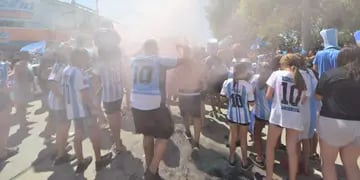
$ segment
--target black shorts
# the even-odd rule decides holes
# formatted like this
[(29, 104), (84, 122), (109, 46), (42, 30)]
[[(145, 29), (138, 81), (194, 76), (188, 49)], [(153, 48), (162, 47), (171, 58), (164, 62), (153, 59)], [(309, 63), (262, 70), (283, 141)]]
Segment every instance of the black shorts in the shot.
[(7, 107), (11, 106), (11, 100), (9, 94), (5, 93), (0, 93), (0, 111), (2, 111), (6, 109)]
[(201, 95), (197, 95), (189, 96), (180, 95), (179, 98), (179, 102), (180, 112), (183, 117), (186, 115), (189, 115), (193, 117), (199, 118), (203, 117), (201, 115)]
[(121, 110), (122, 103), (122, 99), (112, 102), (103, 102), (103, 107), (105, 111), (106, 114), (108, 115), (112, 114)]
[(266, 122), (267, 124), (268, 120), (263, 119), (256, 116), (255, 117), (256, 122), (257, 121)]
[(146, 136), (150, 136), (161, 139), (169, 139), (172, 135), (174, 131), (174, 124), (171, 117), (171, 114), (168, 108), (164, 106), (154, 110), (148, 110), (148, 111), (132, 108), (132, 112), (133, 114), (136, 132), (137, 133), (142, 134)]

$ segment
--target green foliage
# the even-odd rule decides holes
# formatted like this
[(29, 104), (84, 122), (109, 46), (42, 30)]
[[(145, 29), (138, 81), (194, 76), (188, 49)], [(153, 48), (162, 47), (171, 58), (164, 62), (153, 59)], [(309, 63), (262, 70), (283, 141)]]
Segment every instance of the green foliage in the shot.
[(289, 45), (300, 44), (301, 33), (295, 33), (297, 36), (289, 37), (294, 32), (302, 32), (302, 17), (306, 17), (306, 21), (310, 21), (311, 41), (312, 47), (319, 46), (321, 39), (319, 33), (322, 28), (336, 27), (339, 31), (339, 40), (341, 45), (352, 41), (352, 32), (360, 28), (360, 12), (358, 9), (360, 6), (360, 0), (311, 0), (309, 5), (303, 4), (303, 0), (226, 0), (211, 0), (207, 11), (210, 24), (215, 36), (221, 38), (230, 33), (236, 40), (250, 44), (257, 36), (265, 38), (276, 46), (280, 44), (291, 44)]

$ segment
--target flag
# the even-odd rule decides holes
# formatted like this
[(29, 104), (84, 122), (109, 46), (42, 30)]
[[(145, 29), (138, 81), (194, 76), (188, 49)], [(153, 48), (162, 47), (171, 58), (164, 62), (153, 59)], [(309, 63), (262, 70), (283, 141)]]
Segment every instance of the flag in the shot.
[(21, 52), (27, 52), (31, 54), (41, 54), (45, 53), (46, 45), (46, 41), (40, 41), (38, 42), (32, 43), (25, 46), (20, 49)]
[(356, 31), (354, 34), (355, 40), (358, 45), (360, 45), (360, 30)]

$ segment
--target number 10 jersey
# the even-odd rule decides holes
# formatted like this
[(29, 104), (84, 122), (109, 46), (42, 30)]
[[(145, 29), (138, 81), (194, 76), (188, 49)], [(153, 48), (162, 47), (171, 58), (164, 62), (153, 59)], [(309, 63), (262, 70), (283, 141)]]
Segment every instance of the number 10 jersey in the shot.
[(267, 82), (268, 86), (274, 89), (274, 93), (273, 98), (269, 122), (276, 125), (280, 126), (284, 128), (288, 128), (297, 130), (302, 131), (304, 130), (304, 122), (302, 118), (301, 111), (301, 100), (304, 95), (308, 93), (299, 91), (296, 87), (293, 75), (291, 72), (287, 71), (279, 70), (280, 71), (273, 72)]
[(163, 99), (165, 91), (165, 82), (166, 70), (175, 67), (177, 64), (177, 59), (163, 58), (156, 56), (138, 56), (133, 59), (131, 63), (132, 79), (132, 85), (131, 96), (130, 101), (133, 108), (141, 110), (152, 110), (160, 108), (161, 103)]

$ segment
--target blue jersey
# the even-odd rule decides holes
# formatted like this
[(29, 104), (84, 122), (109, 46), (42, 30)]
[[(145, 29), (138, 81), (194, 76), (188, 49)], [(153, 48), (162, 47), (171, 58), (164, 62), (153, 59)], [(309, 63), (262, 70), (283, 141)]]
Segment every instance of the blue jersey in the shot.
[(1, 88), (6, 87), (7, 87), (8, 75), (9, 67), (7, 63), (3, 62), (1, 62), (0, 65), (0, 86)]
[(69, 120), (89, 117), (89, 113), (88, 108), (84, 103), (81, 96), (81, 91), (90, 88), (90, 83), (87, 75), (78, 68), (73, 66), (68, 66), (64, 69), (62, 77), (62, 85), (67, 116)]
[(227, 97), (229, 101), (228, 106), (228, 111), (227, 116), (228, 120), (234, 123), (243, 124), (249, 124), (251, 120), (250, 114), (248, 106), (248, 103), (254, 101), (254, 95), (252, 86), (247, 81), (241, 80), (237, 82), (235, 85), (233, 79), (229, 79), (224, 82), (224, 83), (220, 94)]
[(137, 56), (131, 61), (132, 78), (131, 103), (131, 107), (142, 110), (150, 110), (159, 108), (163, 100), (164, 100), (165, 88), (166, 70), (175, 67), (177, 64), (177, 59), (163, 58), (156, 56)]
[(266, 87), (260, 87), (259, 84), (259, 75), (255, 75), (251, 82), (252, 85), (255, 90), (255, 106), (254, 113), (257, 118), (259, 118), (263, 120), (269, 120), (270, 115), (271, 111), (271, 101), (266, 99), (265, 95), (267, 90), (266, 85), (264, 86)]
[[(63, 71), (66, 66), (65, 64), (56, 62), (53, 66), (52, 69), (51, 73), (49, 75), (48, 80), (51, 81), (60, 87), (61, 83), (61, 80)], [(57, 97), (52, 90), (49, 92), (48, 101), (49, 107), (50, 109), (55, 111), (58, 110), (64, 110), (65, 108), (64, 102), (62, 97)]]
[(102, 90), (102, 101), (105, 102), (113, 102), (122, 99), (123, 95), (123, 87), (121, 73), (121, 66), (120, 62), (112, 62), (108, 63), (98, 63), (94, 68), (94, 74), (98, 75), (100, 77)]

